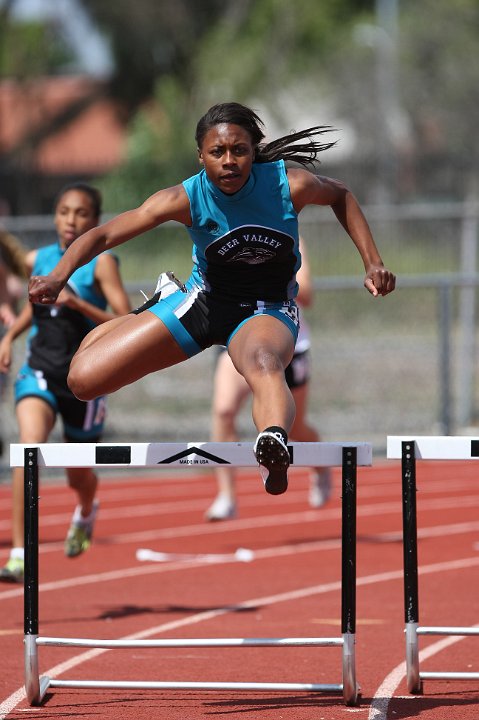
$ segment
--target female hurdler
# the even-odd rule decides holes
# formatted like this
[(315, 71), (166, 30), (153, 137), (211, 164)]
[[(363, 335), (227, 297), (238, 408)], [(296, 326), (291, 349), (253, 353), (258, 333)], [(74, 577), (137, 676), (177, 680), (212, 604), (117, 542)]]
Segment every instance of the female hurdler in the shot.
[(202, 171), (176, 186), (157, 191), (140, 206), (86, 232), (72, 244), (54, 269), (46, 276), (32, 277), (28, 288), (31, 302), (52, 304), (74, 270), (105, 250), (110, 249), (171, 219), (184, 225), (193, 239), (193, 271), (184, 286), (162, 275), (155, 296), (132, 314), (105, 323), (87, 335), (72, 361), (68, 381), (72, 392), (83, 401), (112, 392), (148, 374), (179, 363), (212, 345), (226, 345), (234, 365), (250, 386), (253, 398), (252, 416), (259, 433), (254, 448), (267, 493), (282, 494), (287, 488), (288, 451), (287, 436), (295, 415), (294, 401), (285, 380), (284, 370), (292, 358), (298, 327), (296, 274), (301, 263), (298, 241), (298, 215), (306, 205), (329, 205), (361, 254), (366, 274), (364, 285), (373, 296), (385, 296), (395, 288), (395, 277), (383, 264), (364, 215), (350, 190), (337, 180), (313, 174), (303, 167), (287, 168), (284, 162), (290, 160), (305, 166), (315, 160), (319, 152), (332, 146), (312, 139), (330, 128), (318, 126), (264, 144), (261, 119), (249, 108), (234, 102), (214, 106), (199, 120), (195, 134)]

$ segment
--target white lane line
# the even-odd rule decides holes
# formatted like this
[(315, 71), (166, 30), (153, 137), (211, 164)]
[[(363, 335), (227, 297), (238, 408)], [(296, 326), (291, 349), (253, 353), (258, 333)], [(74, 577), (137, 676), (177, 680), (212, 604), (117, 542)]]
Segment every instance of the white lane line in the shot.
[[(185, 626), (196, 624), (212, 619), (230, 612), (283, 602), (293, 601), (320, 594), (341, 590), (341, 581), (335, 581), (329, 583), (248, 600), (233, 606), (229, 606), (199, 613), (193, 616), (153, 627), (134, 634), (125, 636), (121, 639), (133, 640), (146, 638)], [(48, 670), (44, 674), (51, 677), (56, 677), (91, 659), (111, 650), (96, 648), (80, 654)], [(479, 557), (473, 557), (455, 561), (439, 563), (422, 567), (422, 574), (441, 572), (450, 569), (463, 569), (479, 564)], [(10, 696), (0, 703), (0, 720), (5, 720), (6, 715), (14, 710), (16, 706), (26, 698), (24, 688), (19, 688)], [(365, 586), (387, 581), (400, 579), (404, 576), (402, 570), (398, 570), (363, 577), (358, 579), (358, 585)], [(394, 678), (398, 676), (401, 664), (391, 675), (395, 673)], [(382, 720), (382, 717), (374, 716), (374, 720)], [(397, 687), (401, 679), (400, 677), (393, 690)], [(422, 659), (429, 656), (423, 655)], [(427, 648), (425, 653), (431, 648)]]
[[(225, 523), (197, 523), (190, 525), (171, 527), (111, 535), (107, 538), (100, 538), (99, 542), (107, 540), (109, 544), (115, 545), (122, 544), (143, 544), (157, 540), (208, 535), (224, 535), (242, 530), (252, 530), (260, 528), (290, 525), (301, 525), (305, 523), (318, 523), (320, 518), (322, 522), (331, 519), (335, 520), (341, 517), (341, 508), (331, 510), (313, 510), (265, 516), (263, 515), (253, 518), (236, 520), (232, 520)], [(39, 548), (40, 554), (63, 551), (63, 543), (56, 542), (52, 543), (42, 543)], [(119, 518), (115, 511), (111, 511), (110, 518)], [(101, 520), (105, 519), (105, 513), (101, 510)], [(376, 511), (372, 509), (369, 515), (374, 515)], [(128, 517), (132, 517), (131, 510)], [(8, 552), (4, 551), (0, 556)]]
[[(113, 581), (124, 578), (146, 575), (162, 572), (170, 572), (191, 567), (198, 567), (205, 563), (199, 558), (178, 562), (169, 562), (163, 565), (158, 564), (134, 567), (74, 577), (56, 581), (41, 583), (38, 590), (42, 593), (107, 581)], [(341, 548), (341, 539), (332, 540), (321, 540), (290, 545), (254, 550), (255, 560), (283, 557), (293, 554), (335, 550)], [(452, 534), (464, 534), (478, 531), (479, 523), (459, 523), (422, 528), (418, 535), (421, 539)], [(16, 587), (0, 592), (0, 601), (23, 596), (23, 587)], [(388, 532), (374, 536), (376, 542), (401, 541), (401, 534)], [(134, 536), (135, 540), (142, 540), (150, 534), (140, 533)], [(427, 566), (419, 567), (419, 573), (427, 573)], [(451, 561), (447, 561), (447, 567), (452, 569)], [(232, 558), (223, 562), (234, 562)], [(157, 539), (160, 535), (156, 534), (153, 539)]]
[[(274, 526), (280, 526), (323, 522), (341, 518), (342, 512), (340, 506), (338, 508), (311, 510), (250, 518), (244, 519), (232, 520), (225, 523), (197, 523), (180, 527), (174, 527), (113, 535), (99, 540), (103, 541), (107, 540), (111, 544), (127, 544), (134, 543), (143, 544), (164, 538), (188, 537), (206, 535), (224, 534), (241, 530), (249, 530)], [(422, 513), (428, 510), (434, 511), (457, 508), (470, 508), (479, 505), (479, 496), (462, 496), (462, 497), (439, 500), (422, 500), (420, 507)], [(377, 515), (400, 514), (400, 499), (396, 502), (384, 502), (358, 506), (357, 513), (358, 519)], [(41, 543), (40, 548), (41, 554), (63, 550), (63, 543)], [(101, 519), (118, 519), (119, 515), (117, 510), (112, 509), (101, 512)], [(148, 510), (158, 515), (162, 514), (161, 505), (157, 506), (148, 505)], [(8, 549), (0, 551), (0, 558), (8, 555)], [(132, 517), (133, 509), (129, 508), (128, 517)]]
[[(146, 565), (139, 564), (129, 568), (74, 577), (40, 584), (38, 592), (42, 593), (103, 582), (119, 580), (128, 578), (200, 567), (211, 563), (201, 559), (184, 560), (162, 564), (154, 563)], [(281, 546), (254, 551), (255, 560), (283, 557), (304, 552), (308, 553), (329, 550), (336, 550), (341, 547), (341, 541), (337, 539), (290, 545)], [(0, 600), (23, 596), (23, 587), (17, 587), (0, 593)], [(228, 559), (224, 559), (220, 564), (238, 562), (231, 554)]]
[[(149, 489), (139, 488), (137, 493), (132, 488), (131, 492), (117, 490), (101, 486), (99, 496), (105, 506), (102, 510), (102, 519), (115, 519), (121, 517), (137, 517), (166, 515), (191, 511), (204, 511), (209, 501), (202, 495), (190, 500), (185, 500), (183, 488), (177, 499), (166, 499), (155, 495), (154, 501), (143, 505), (128, 505), (128, 507), (106, 507), (106, 503), (119, 502), (126, 502), (133, 497), (137, 500), (144, 495), (148, 495)], [(40, 506), (42, 526), (63, 525), (69, 523), (71, 512), (49, 513), (55, 506), (62, 506), (71, 504), (71, 491), (66, 489), (61, 495), (48, 493), (44, 495), (45, 507)], [(395, 486), (389, 485), (383, 491), (381, 487), (369, 485), (362, 485), (357, 489), (361, 500), (383, 496), (383, 500), (394, 494), (400, 502), (400, 494), (396, 482)], [(450, 480), (422, 482), (419, 489), (422, 497), (439, 492), (450, 492)], [(269, 507), (269, 499), (252, 491), (251, 495), (241, 495), (241, 506), (246, 507)], [(471, 504), (476, 498), (477, 505), (477, 495), (462, 496), (460, 491), (470, 489), (471, 482), (463, 481), (455, 486), (457, 500), (453, 506), (460, 507)], [(306, 488), (295, 490), (292, 485), (288, 494), (289, 505), (304, 500)], [(0, 519), (0, 530), (9, 530), (11, 523), (10, 518)], [(10, 513), (11, 499), (0, 500), (0, 512), (3, 508)], [(421, 503), (421, 509), (435, 509), (427, 504)], [(437, 498), (441, 508), (447, 500)], [(323, 518), (328, 509), (323, 508), (321, 512)]]
[[(378, 688), (372, 700), (368, 718), (368, 720), (387, 720), (388, 708), (394, 692), (405, 677), (407, 672), (405, 660), (389, 673)], [(419, 661), (420, 663), (433, 656), (450, 646), (464, 639), (464, 636), (448, 636), (427, 647), (419, 652)], [(412, 694), (405, 699), (416, 700), (416, 696)], [(416, 706), (415, 710), (419, 709)]]
[[(181, 484), (171, 487), (171, 478), (163, 480), (159, 477), (157, 481), (139, 488), (136, 484), (112, 486), (102, 479), (99, 489), (99, 495), (103, 503), (126, 503), (143, 498), (158, 503), (175, 503), (180, 511), (185, 501), (185, 494), (195, 496), (191, 499), (194, 504), (201, 503), (206, 507), (210, 499), (211, 484), (200, 483), (197, 478), (186, 487), (183, 478)], [(371, 478), (361, 478), (361, 483), (358, 487), (358, 493), (361, 498), (398, 496), (398, 477), (396, 471), (393, 482), (384, 482), (384, 477), (371, 483)], [(242, 507), (269, 506), (270, 498), (259, 492), (258, 479), (242, 478), (240, 501)], [(41, 489), (42, 496), (50, 510), (56, 507), (70, 506), (72, 501), (71, 489), (46, 484)], [(451, 489), (450, 478), (418, 482), (421, 495), (429, 495), (435, 493), (450, 493)], [(288, 496), (292, 504), (304, 500), (308, 486), (307, 477), (300, 476), (301, 487), (295, 484), (295, 477), (291, 480)], [(11, 504), (10, 489), (5, 497), (0, 486), (0, 512), (10, 513)], [(473, 490), (470, 480), (458, 478), (454, 480), (454, 488), (457, 494), (467, 490)], [(337, 480), (338, 492), (340, 489), (340, 476)], [(3, 527), (5, 520), (0, 522), (0, 528)], [(336, 486), (336, 478), (332, 482)], [(120, 479), (114, 478), (119, 483)]]

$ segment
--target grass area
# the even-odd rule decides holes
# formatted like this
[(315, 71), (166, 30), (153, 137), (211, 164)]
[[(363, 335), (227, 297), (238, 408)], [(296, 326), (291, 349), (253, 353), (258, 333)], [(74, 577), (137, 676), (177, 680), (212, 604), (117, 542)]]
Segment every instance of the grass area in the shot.
[(122, 276), (125, 282), (150, 282), (154, 287), (158, 276), (163, 271), (172, 270), (181, 280), (186, 280), (190, 273), (192, 265), (192, 245), (188, 234), (184, 229), (177, 227), (163, 227), (136, 238), (114, 250), (120, 259)]
[[(443, 220), (379, 222), (371, 226), (384, 263), (398, 275), (457, 272), (460, 268), (461, 248), (460, 230), (457, 222)], [(133, 240), (115, 249), (122, 262), (122, 272), (126, 281), (137, 282), (156, 278), (162, 270), (173, 270), (177, 276), (186, 279), (190, 273), (192, 246), (188, 232), (180, 225), (168, 224)], [(306, 214), (300, 230), (307, 241), (312, 272), (315, 277), (363, 275), (362, 260), (345, 232), (328, 209), (324, 209), (321, 222), (314, 221)]]
[[(458, 242), (452, 242), (448, 231), (438, 238), (433, 227), (414, 239), (393, 226), (390, 232), (376, 233), (381, 239), (381, 252), (385, 262), (398, 276), (397, 291), (390, 296), (373, 300), (363, 288), (363, 269), (359, 255), (342, 228), (335, 221), (321, 224), (319, 237), (315, 237), (311, 225), (301, 229), (308, 243), (310, 263), (314, 277), (345, 276), (357, 276), (357, 291), (322, 293), (317, 298), (313, 314), (321, 325), (321, 315), (327, 314), (338, 327), (351, 332), (371, 332), (372, 328), (379, 330), (386, 324), (398, 327), (411, 324), (427, 332), (427, 327), (436, 327), (438, 307), (438, 290), (431, 288), (408, 288), (401, 285), (401, 278), (411, 274), (428, 274), (454, 272), (459, 269), (459, 254)], [(181, 226), (167, 225), (135, 239), (116, 249), (121, 261), (122, 274), (126, 282), (142, 283), (142, 288), (148, 295), (152, 290), (161, 271), (172, 270), (183, 281), (188, 278), (192, 265), (192, 245), (188, 233)], [(457, 291), (453, 299), (452, 312), (456, 313)]]

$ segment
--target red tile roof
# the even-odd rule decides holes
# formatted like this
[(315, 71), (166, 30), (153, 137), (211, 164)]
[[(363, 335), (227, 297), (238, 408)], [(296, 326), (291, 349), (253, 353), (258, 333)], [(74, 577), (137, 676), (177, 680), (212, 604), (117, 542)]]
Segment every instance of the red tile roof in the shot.
[[(43, 173), (49, 174), (66, 173), (97, 174), (110, 170), (119, 164), (125, 151), (126, 135), (120, 106), (104, 96), (102, 82), (81, 75), (65, 77), (42, 78), (22, 83), (8, 79), (0, 83), (0, 153), (11, 153), (21, 145), (22, 164), (32, 165)], [(64, 120), (52, 135), (45, 132), (50, 122), (64, 112)], [(78, 105), (79, 113), (72, 117), (65, 117), (67, 108), (73, 103)]]

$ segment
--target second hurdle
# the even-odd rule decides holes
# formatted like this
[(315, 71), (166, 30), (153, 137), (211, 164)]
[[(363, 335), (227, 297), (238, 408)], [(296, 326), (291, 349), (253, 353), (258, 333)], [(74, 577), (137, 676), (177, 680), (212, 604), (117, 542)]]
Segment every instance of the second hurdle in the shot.
[[(257, 467), (252, 443), (191, 442), (187, 443), (135, 443), (131, 444), (81, 443), (51, 443), (35, 445), (11, 444), (10, 466), (24, 467), (25, 483), (25, 572), (24, 619), (25, 686), (30, 705), (39, 705), (50, 688), (92, 688), (212, 690), (295, 691), (342, 693), (346, 705), (357, 705), (359, 688), (356, 678), (355, 655), (356, 609), (356, 490), (357, 466), (370, 466), (372, 462), (372, 446), (367, 443), (339, 443), (335, 442), (293, 443), (288, 444), (291, 467), (337, 466), (342, 468), (342, 549), (341, 572), (341, 636), (330, 638), (305, 637), (301, 638), (235, 638), (132, 640), (114, 640), (44, 637), (39, 634), (39, 565), (38, 561), (39, 523), (38, 503), (39, 493), (39, 467), (56, 468), (76, 467), (119, 468), (151, 467), (160, 468), (177, 467), (197, 469), (201, 467), (228, 465), (235, 467)], [(39, 674), (38, 647), (48, 645), (113, 649), (137, 647), (163, 648), (182, 647), (259, 647), (311, 646), (340, 647), (342, 651), (342, 681), (332, 684), (256, 682), (148, 682), (121, 680), (116, 681), (59, 679)]]
[(479, 679), (479, 672), (421, 672), (419, 665), (419, 651), (418, 636), (443, 635), (460, 636), (479, 635), (479, 627), (449, 626), (420, 626), (419, 620), (417, 536), (416, 487), (416, 469), (417, 461), (434, 460), (472, 460), (479, 461), (479, 438), (459, 436), (388, 436), (387, 441), (387, 457), (391, 459), (401, 459), (402, 486), (403, 530), (404, 583), (407, 685), (410, 693), (421, 693), (424, 679), (452, 680), (457, 679), (465, 680)]

